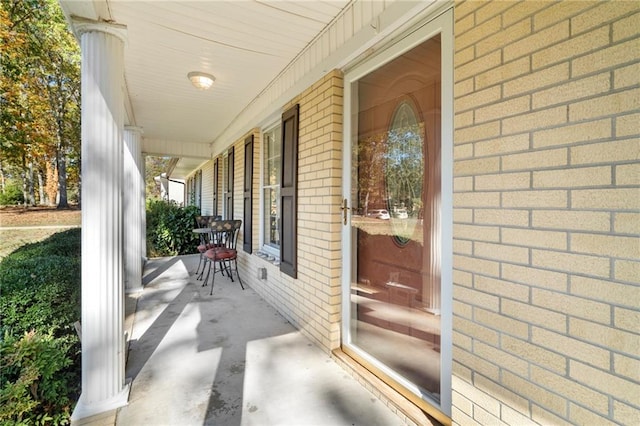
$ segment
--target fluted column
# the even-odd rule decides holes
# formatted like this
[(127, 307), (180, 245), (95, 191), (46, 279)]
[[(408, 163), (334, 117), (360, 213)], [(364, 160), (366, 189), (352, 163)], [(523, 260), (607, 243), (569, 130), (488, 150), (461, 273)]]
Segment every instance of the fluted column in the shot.
[(81, 115), (82, 167), (82, 317), (82, 393), (72, 416), (74, 421), (127, 405), (128, 391), (124, 374), (124, 288), (123, 284), (122, 223), (124, 87), (124, 46), (127, 27), (107, 23), (74, 20), (74, 25), (79, 35), (82, 54), (81, 78), (82, 111)]
[(144, 171), (142, 165), (143, 159), (141, 151), (141, 140), (142, 128), (125, 125), (124, 136), (124, 190), (123, 194), (124, 214), (124, 245), (125, 289), (127, 293), (142, 291), (142, 271), (144, 254), (141, 237), (144, 211), (142, 201), (145, 197), (144, 182)]
[(141, 161), (142, 189), (142, 196), (140, 200), (141, 206), (141, 212), (142, 216), (141, 223), (140, 235), (141, 241), (141, 255), (143, 260), (142, 265), (142, 270), (144, 274), (144, 265), (147, 259), (146, 242), (146, 157), (143, 153), (141, 157)]

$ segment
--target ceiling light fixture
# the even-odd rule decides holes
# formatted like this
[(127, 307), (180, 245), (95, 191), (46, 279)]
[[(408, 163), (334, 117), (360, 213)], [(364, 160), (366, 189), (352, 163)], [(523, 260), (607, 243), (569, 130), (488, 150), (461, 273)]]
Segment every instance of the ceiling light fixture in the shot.
[(188, 72), (188, 77), (192, 84), (199, 90), (206, 90), (210, 88), (215, 80), (215, 77), (209, 74), (204, 73), (200, 72)]

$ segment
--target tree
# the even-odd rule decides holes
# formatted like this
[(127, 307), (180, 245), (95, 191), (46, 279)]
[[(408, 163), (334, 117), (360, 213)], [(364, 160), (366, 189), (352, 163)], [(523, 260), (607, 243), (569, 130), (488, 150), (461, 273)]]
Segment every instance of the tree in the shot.
[(5, 170), (11, 170), (12, 166), (18, 166), (19, 171), (22, 176), (24, 193), (28, 187), (25, 177), (27, 176), (27, 162), (30, 155), (30, 148), (33, 138), (31, 133), (34, 128), (29, 125), (30, 119), (29, 115), (31, 98), (28, 91), (23, 89), (33, 85), (29, 73), (25, 71), (23, 58), (29, 54), (28, 49), (27, 36), (15, 28), (15, 19), (2, 1), (0, 11), (0, 29), (1, 49), (0, 62), (2, 73), (0, 81), (0, 144)]
[(56, 200), (56, 196), (58, 192), (58, 175), (57, 170), (50, 162), (46, 162), (46, 183), (45, 188), (46, 195), (48, 199), (48, 203), (51, 205), (55, 204)]
[[(56, 2), (55, 7), (50, 7), (52, 21), (50, 25), (52, 30), (50, 39), (43, 37), (42, 46), (50, 44), (57, 49), (47, 49), (46, 51), (49, 56), (47, 85), (50, 107), (53, 114), (53, 127), (56, 138), (56, 153), (60, 201), (57, 208), (68, 208), (67, 183), (67, 161), (74, 152), (80, 151), (80, 54), (77, 42), (73, 36), (68, 30), (63, 15)], [(78, 155), (71, 158), (76, 159)], [(54, 0), (49, 0), (50, 4)]]
[[(0, 152), (7, 163), (16, 166), (21, 172), (27, 203), (35, 202), (34, 176), (42, 177), (46, 172), (46, 164), (53, 161), (56, 165), (59, 183), (58, 188), (60, 201), (57, 207), (62, 208), (68, 207), (67, 192), (68, 174), (67, 163), (79, 163), (80, 141), (80, 56), (78, 44), (72, 34), (68, 31), (64, 16), (56, 0), (0, 0), (0, 38), (2, 42), (2, 53), (0, 57), (2, 76), (0, 83)], [(74, 174), (79, 172), (79, 166), (69, 168)], [(71, 181), (78, 182), (80, 176), (71, 176)]]
[(160, 175), (167, 170), (167, 167), (171, 159), (170, 157), (147, 156), (145, 159), (145, 173), (146, 195), (147, 199), (161, 199), (161, 192), (160, 187), (157, 182), (155, 182), (154, 178)]

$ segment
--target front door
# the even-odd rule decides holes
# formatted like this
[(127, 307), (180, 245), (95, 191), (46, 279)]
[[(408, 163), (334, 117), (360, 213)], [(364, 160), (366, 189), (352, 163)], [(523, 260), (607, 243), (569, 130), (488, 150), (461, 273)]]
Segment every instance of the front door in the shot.
[(343, 294), (348, 294), (348, 300), (343, 303), (343, 347), (347, 353), (364, 362), (393, 386), (401, 388), (438, 407), (441, 402), (442, 387), (441, 342), (442, 327), (441, 280), (442, 198), (441, 135), (441, 89), (442, 85), (441, 36), (438, 34), (348, 82), (351, 150), (345, 162), (345, 173), (350, 179), (345, 198), (346, 249)]

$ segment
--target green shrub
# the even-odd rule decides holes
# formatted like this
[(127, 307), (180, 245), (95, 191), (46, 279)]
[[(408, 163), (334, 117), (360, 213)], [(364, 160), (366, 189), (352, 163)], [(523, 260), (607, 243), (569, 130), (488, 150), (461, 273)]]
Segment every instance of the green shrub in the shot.
[(170, 203), (160, 200), (149, 200), (147, 204), (147, 254), (151, 257), (170, 256), (195, 253), (199, 238), (192, 231), (195, 226), (195, 217), (200, 214), (200, 209), (194, 206), (180, 207), (174, 203)]
[(15, 183), (6, 186), (4, 192), (0, 192), (0, 205), (15, 205), (22, 204), (24, 201), (23, 192), (19, 185)]
[(68, 423), (72, 403), (67, 390), (70, 373), (66, 370), (73, 362), (67, 355), (69, 344), (48, 334), (30, 331), (18, 339), (7, 334), (2, 344), (2, 387), (0, 391), (0, 421), (4, 424), (30, 424), (34, 423), (49, 424), (63, 424)]
[(9, 256), (2, 264), (3, 273), (0, 279), (0, 286), (3, 290), (0, 299), (0, 306), (3, 316), (1, 329), (3, 333), (7, 331), (14, 335), (20, 335), (34, 328), (44, 332), (52, 332), (58, 337), (71, 333), (73, 329), (73, 323), (80, 318), (80, 307), (78, 303), (80, 296), (80, 262), (78, 258), (53, 255), (47, 257), (37, 257), (15, 260)]
[(80, 387), (80, 343), (73, 324), (80, 319), (80, 229), (73, 229), (53, 235), (42, 242), (24, 245), (0, 261), (0, 289), (0, 309), (2, 316), (0, 327), (0, 360), (2, 367), (0, 375), (0, 424), (68, 424), (72, 403), (78, 398)]
[(16, 260), (21, 259), (46, 258), (52, 255), (79, 258), (81, 253), (80, 250), (80, 243), (81, 233), (80, 228), (75, 228), (68, 231), (56, 233), (52, 235), (44, 241), (26, 244), (17, 249), (11, 253), (11, 259)]

